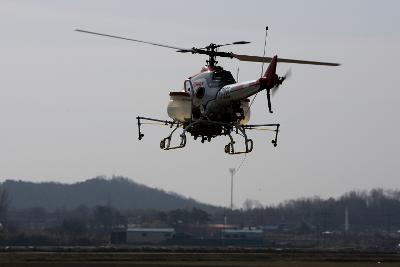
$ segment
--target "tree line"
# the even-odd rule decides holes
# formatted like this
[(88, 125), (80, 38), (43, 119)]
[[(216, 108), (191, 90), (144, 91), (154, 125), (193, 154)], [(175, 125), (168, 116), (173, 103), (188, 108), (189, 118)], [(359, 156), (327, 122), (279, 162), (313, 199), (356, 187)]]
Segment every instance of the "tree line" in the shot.
[[(336, 199), (333, 198), (323, 199), (319, 197), (303, 198), (285, 201), (277, 205), (272, 205), (262, 206), (257, 202), (250, 204), (247, 200), (243, 208), (224, 212), (229, 215), (231, 223), (242, 225), (255, 225), (284, 224), (293, 229), (297, 226), (302, 226), (306, 225), (314, 229), (319, 229), (322, 231), (333, 230), (340, 231), (344, 230), (345, 218), (347, 215), (349, 230), (357, 232), (361, 231), (390, 232), (400, 230), (400, 190), (395, 190), (373, 189), (369, 191), (351, 191)], [(219, 212), (220, 217), (224, 215)]]
[(82, 204), (74, 208), (61, 207), (54, 209), (47, 209), (40, 206), (25, 208), (15, 208), (11, 205), (13, 200), (6, 188), (0, 185), (0, 244), (27, 245), (32, 244), (41, 245), (63, 245), (67, 244), (92, 245), (103, 244), (109, 242), (110, 232), (117, 229), (123, 229), (128, 226), (147, 227), (172, 227), (176, 229), (190, 229), (191, 225), (227, 224), (239, 227), (257, 227), (280, 226), (275, 228), (280, 231), (296, 235), (329, 232), (344, 232), (346, 218), (349, 226), (349, 234), (359, 234), (368, 235), (372, 237), (377, 234), (389, 235), (400, 234), (400, 191), (394, 190), (375, 189), (368, 191), (351, 191), (337, 198), (330, 198), (324, 199), (319, 197), (303, 198), (285, 201), (277, 205), (262, 205), (259, 201), (247, 200), (243, 203), (243, 207), (232, 210), (225, 208), (218, 208), (207, 210), (197, 207), (184, 207), (167, 210), (152, 208), (127, 208), (123, 209), (116, 207), (111, 204), (90, 206)]

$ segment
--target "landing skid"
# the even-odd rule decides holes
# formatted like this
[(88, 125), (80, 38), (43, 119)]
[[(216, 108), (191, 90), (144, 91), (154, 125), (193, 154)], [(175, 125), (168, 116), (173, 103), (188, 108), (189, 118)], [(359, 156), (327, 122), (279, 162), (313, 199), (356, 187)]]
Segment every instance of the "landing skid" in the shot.
[(246, 130), (252, 130), (259, 129), (262, 127), (275, 127), (275, 129), (270, 131), (275, 131), (275, 138), (271, 141), (275, 148), (277, 145), (277, 139), (279, 131), (280, 124), (260, 124), (258, 125), (235, 125), (234, 127), (235, 131), (234, 132), (244, 138), (245, 150), (239, 151), (235, 150), (234, 144), (236, 143), (233, 139), (232, 135), (231, 134), (232, 131), (230, 131), (226, 134), (230, 137), (230, 142), (226, 145), (225, 146), (225, 153), (230, 154), (237, 154), (250, 153), (253, 149), (253, 141), (247, 137)]
[(175, 146), (171, 146), (171, 141), (173, 133), (179, 128), (182, 127), (182, 124), (178, 122), (172, 121), (155, 119), (151, 118), (143, 117), (137, 117), (138, 131), (138, 139), (141, 140), (144, 136), (144, 135), (141, 130), (142, 122), (143, 121), (147, 121), (159, 123), (162, 125), (168, 126), (173, 129), (169, 135), (165, 138), (160, 141), (160, 148), (164, 150), (169, 150), (173, 149), (182, 148), (186, 145), (186, 136), (183, 132), (180, 136), (181, 140), (180, 144)]
[[(192, 127), (199, 123), (207, 123), (213, 125), (217, 125), (222, 126), (223, 132), (219, 135), (228, 135), (230, 141), (224, 148), (225, 153), (233, 155), (236, 154), (250, 153), (253, 149), (254, 145), (253, 141), (247, 137), (246, 130), (269, 130), (275, 132), (275, 138), (271, 141), (275, 148), (276, 147), (280, 124), (268, 124), (246, 125), (232, 124), (213, 121), (207, 120), (196, 120), (189, 122), (185, 127), (182, 123), (174, 121), (162, 120), (144, 117), (137, 117), (138, 131), (138, 139), (141, 140), (144, 136), (141, 129), (142, 124), (147, 124), (141, 121), (148, 121), (151, 123), (158, 123), (162, 125), (169, 126), (172, 130), (170, 134), (166, 137), (161, 140), (160, 144), (160, 148), (164, 150), (170, 150), (175, 149), (182, 148), (186, 146), (186, 132), (190, 132)], [(237, 151), (234, 146), (236, 142), (234, 140), (231, 133), (236, 133), (244, 138), (245, 149), (241, 151)], [(171, 146), (172, 135), (180, 128), (184, 128), (180, 136), (180, 141), (179, 145)], [(208, 138), (208, 141), (217, 136), (209, 137), (202, 136), (202, 142)], [(275, 129), (260, 129), (263, 127), (275, 127)], [(196, 140), (197, 136), (194, 137)]]
[(171, 148), (171, 141), (173, 133), (180, 127), (179, 123), (172, 131), (169, 136), (161, 140), (160, 144), (160, 148), (164, 150), (168, 150), (181, 148), (185, 147), (186, 143), (186, 136), (183, 132), (180, 136), (181, 138), (181, 141), (179, 145), (173, 146)]
[(226, 145), (225, 146), (225, 150), (224, 148), (225, 153), (230, 154), (237, 154), (250, 153), (253, 149), (253, 141), (247, 137), (247, 135), (243, 126), (235, 126), (236, 131), (235, 132), (240, 135), (244, 138), (245, 150), (243, 151), (236, 151), (234, 145), (236, 143), (233, 138), (230, 131), (227, 135), (229, 136), (230, 140), (230, 142)]

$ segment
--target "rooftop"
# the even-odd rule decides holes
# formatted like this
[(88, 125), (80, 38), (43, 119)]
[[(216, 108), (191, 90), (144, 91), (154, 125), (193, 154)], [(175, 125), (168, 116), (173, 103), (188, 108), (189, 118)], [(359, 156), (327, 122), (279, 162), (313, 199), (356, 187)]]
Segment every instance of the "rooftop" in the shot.
[(127, 228), (127, 231), (130, 232), (166, 232), (171, 233), (176, 231), (172, 228)]

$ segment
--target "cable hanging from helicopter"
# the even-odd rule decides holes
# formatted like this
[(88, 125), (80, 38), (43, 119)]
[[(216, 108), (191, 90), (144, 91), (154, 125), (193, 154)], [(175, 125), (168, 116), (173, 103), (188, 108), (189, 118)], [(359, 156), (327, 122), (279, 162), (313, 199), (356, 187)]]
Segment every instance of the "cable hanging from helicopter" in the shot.
[[(239, 154), (252, 152), (254, 146), (253, 141), (247, 137), (246, 130), (263, 129), (267, 127), (275, 133), (272, 143), (276, 147), (280, 123), (249, 124), (250, 112), (249, 97), (254, 96), (260, 91), (267, 90), (269, 112), (273, 113), (271, 107), (270, 92), (275, 93), (279, 87), (289, 76), (290, 72), (281, 77), (276, 74), (277, 63), (286, 63), (331, 66), (340, 66), (337, 63), (303, 60), (272, 57), (261, 56), (244, 55), (227, 52), (217, 51), (221, 47), (247, 44), (251, 42), (241, 41), (223, 44), (217, 44), (211, 43), (207, 46), (200, 48), (185, 48), (113, 35), (77, 29), (78, 32), (125, 40), (156, 46), (173, 49), (180, 53), (187, 53), (204, 55), (208, 56), (206, 64), (199, 73), (188, 78), (184, 83), (184, 90), (179, 92), (170, 92), (170, 99), (167, 109), (167, 113), (172, 120), (164, 120), (138, 116), (137, 120), (139, 141), (143, 138), (142, 127), (146, 122), (157, 123), (168, 126), (172, 129), (169, 135), (161, 140), (160, 148), (164, 150), (183, 148), (186, 144), (186, 133), (191, 134), (195, 140), (200, 138), (201, 142), (209, 141), (213, 138), (220, 136), (229, 136), (229, 143), (225, 146), (224, 151), (229, 154)], [(217, 57), (234, 58), (240, 61), (269, 63), (266, 71), (261, 77), (255, 80), (237, 83), (230, 72), (217, 65)], [(239, 151), (235, 149), (235, 142), (231, 134), (238, 134), (244, 138), (244, 150)], [(182, 129), (180, 136), (180, 143), (175, 146), (171, 145), (172, 136), (178, 129)]]

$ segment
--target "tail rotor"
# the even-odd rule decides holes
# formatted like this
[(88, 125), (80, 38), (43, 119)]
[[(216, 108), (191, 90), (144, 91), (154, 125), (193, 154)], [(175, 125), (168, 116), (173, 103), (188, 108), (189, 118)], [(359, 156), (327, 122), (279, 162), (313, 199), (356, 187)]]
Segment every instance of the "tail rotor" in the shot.
[(278, 90), (280, 86), (285, 80), (291, 77), (292, 73), (292, 72), (291, 68), (289, 68), (284, 75), (285, 76), (278, 77), (277, 85), (276, 85), (273, 87), (271, 92), (272, 96), (274, 96)]

